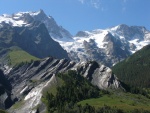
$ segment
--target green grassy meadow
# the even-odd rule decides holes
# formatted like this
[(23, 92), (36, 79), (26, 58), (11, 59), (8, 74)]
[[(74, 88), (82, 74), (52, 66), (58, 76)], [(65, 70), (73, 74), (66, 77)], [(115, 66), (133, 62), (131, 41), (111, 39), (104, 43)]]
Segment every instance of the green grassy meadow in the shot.
[(96, 108), (103, 107), (105, 105), (112, 107), (117, 107), (115, 108), (121, 109), (125, 111), (131, 111), (135, 109), (141, 109), (150, 111), (150, 99), (147, 98), (141, 95), (137, 95), (129, 93), (126, 93), (121, 92), (117, 93), (105, 95), (99, 98), (89, 99), (78, 102), (78, 104), (85, 105), (86, 105), (87, 102), (90, 105), (95, 107)]
[(21, 63), (30, 62), (35, 60), (39, 60), (39, 59), (22, 50), (13, 50), (9, 52), (8, 56), (10, 61), (9, 60), (9, 64), (13, 66), (16, 65), (20, 64)]

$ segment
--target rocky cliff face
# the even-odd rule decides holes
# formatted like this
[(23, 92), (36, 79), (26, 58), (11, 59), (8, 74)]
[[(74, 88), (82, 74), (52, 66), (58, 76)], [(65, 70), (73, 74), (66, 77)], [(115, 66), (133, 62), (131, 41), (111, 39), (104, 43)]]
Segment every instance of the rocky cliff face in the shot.
[(4, 26), (1, 24), (6, 23), (12, 26), (22, 27), (22, 26), (26, 27), (30, 25), (35, 21), (37, 21), (41, 23), (45, 24), (46, 27), (48, 31), (52, 38), (57, 39), (63, 39), (63, 38), (67, 39), (71, 39), (72, 37), (72, 35), (65, 29), (61, 26), (58, 25), (52, 16), (47, 16), (44, 12), (43, 10), (39, 10), (41, 11), (33, 12), (22, 12), (16, 13), (12, 15), (8, 15), (4, 14), (5, 15), (0, 16), (0, 27)]
[(68, 31), (61, 26), (58, 26), (56, 22), (52, 16), (48, 16), (43, 12), (45, 11), (41, 10), (37, 12), (36, 11), (36, 15), (35, 13), (30, 13), (30, 14), (34, 19), (35, 20), (39, 21), (45, 24), (47, 29), (48, 29), (49, 33), (50, 34), (52, 38), (57, 39), (61, 39), (65, 38), (68, 39), (72, 39), (72, 35), (68, 32), (70, 31)]
[(50, 56), (52, 56), (61, 59), (61, 58), (65, 58), (69, 59), (68, 56), (67, 52), (60, 46), (58, 42), (56, 42), (51, 38), (47, 29), (43, 23), (37, 21), (33, 21), (30, 25), (26, 26), (27, 27), (23, 26), (17, 27), (19, 26), (14, 27), (8, 24), (4, 23), (2, 28), (0, 28), (0, 51), (2, 56), (4, 56), (4, 55), (10, 48), (14, 46), (18, 47), (34, 56), (38, 57), (39, 58), (44, 58)]
[[(119, 81), (116, 76), (112, 73), (110, 68), (109, 68), (105, 66), (97, 64), (99, 63), (93, 62), (79, 63), (71, 62), (65, 59), (59, 60), (51, 57), (40, 61), (37, 61), (17, 67), (13, 69), (6, 75), (12, 86), (12, 99), (16, 98), (23, 104), (18, 108), (11, 108), (10, 111), (11, 112), (15, 111), (15, 113), (20, 113), (21, 110), (23, 112), (21, 113), (36, 112), (36, 109), (32, 109), (35, 108), (40, 104), (42, 106), (41, 98), (42, 96), (42, 90), (49, 85), (57, 83), (57, 79), (55, 78), (55, 74), (69, 70), (75, 70), (87, 79), (94, 85), (98, 86), (101, 89), (105, 89), (109, 88), (118, 89), (118, 88), (123, 89)], [(41, 113), (44, 109), (45, 108), (41, 108)]]
[(6, 78), (5, 75), (4, 75), (2, 70), (0, 70), (0, 109), (6, 109), (10, 107), (13, 103), (12, 99), (11, 98), (11, 92), (12, 88), (10, 83), (9, 82)]

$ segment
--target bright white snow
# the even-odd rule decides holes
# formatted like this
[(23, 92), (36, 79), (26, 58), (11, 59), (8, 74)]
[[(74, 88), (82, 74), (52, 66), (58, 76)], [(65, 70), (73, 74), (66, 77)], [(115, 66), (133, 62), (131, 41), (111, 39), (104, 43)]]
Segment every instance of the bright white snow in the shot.
[(70, 52), (70, 51), (79, 52), (79, 54), (82, 54), (82, 49), (84, 49), (83, 44), (84, 40), (85, 41), (89, 42), (90, 39), (93, 39), (96, 43), (99, 48), (104, 48), (104, 46), (105, 42), (103, 42), (104, 38), (108, 33), (108, 31), (104, 30), (95, 30), (91, 32), (86, 31), (87, 34), (88, 32), (89, 36), (87, 37), (73, 37), (73, 40), (69, 40), (68, 42), (68, 37), (66, 40), (65, 38), (61, 39), (57, 39), (53, 38), (55, 41), (59, 42), (62, 47), (67, 51)]
[[(87, 35), (83, 37), (73, 37), (73, 39), (65, 37), (66, 36), (62, 31), (63, 38), (55, 37), (58, 36), (50, 32), (51, 37), (56, 41), (60, 43), (60, 44), (67, 52), (71, 52), (71, 51), (75, 52), (75, 53), (79, 55), (77, 56), (81, 56), (86, 53), (85, 52), (83, 45), (84, 40), (85, 41), (89, 42), (90, 39), (93, 39), (99, 48), (103, 48), (107, 49), (105, 45), (107, 44), (107, 42), (103, 42), (105, 36), (110, 32), (114, 37), (119, 38), (122, 42), (126, 41), (125, 37), (118, 34), (117, 31), (120, 26), (120, 25), (117, 26), (110, 28), (104, 30), (100, 29), (95, 30), (91, 31), (84, 31)], [(4, 14), (1, 16), (0, 17), (0, 27), (3, 27), (3, 22), (9, 24), (13, 26), (19, 26), (17, 27), (25, 26), (29, 26), (30, 24), (25, 22), (23, 18), (24, 16), (24, 14), (29, 14), (31, 16), (35, 16), (40, 14), (42, 10), (41, 10), (37, 12), (21, 12), (11, 15)], [(139, 35), (135, 35), (134, 38), (134, 40), (130, 40), (129, 43), (133, 43), (135, 45), (136, 49), (131, 51), (133, 53), (138, 50), (142, 48), (144, 46), (148, 44), (150, 44), (150, 33), (147, 31), (142, 31), (145, 32), (144, 41), (138, 41)], [(53, 17), (49, 17), (47, 18), (51, 18)], [(36, 43), (38, 43), (37, 41)]]
[(20, 26), (18, 27), (25, 25), (26, 23), (22, 20), (16, 20), (11, 17), (7, 16), (0, 16), (0, 23), (4, 23), (2, 22), (9, 24), (13, 26)]
[(150, 44), (150, 41), (139, 41), (139, 39), (135, 39), (128, 42), (132, 44), (133, 43), (136, 47), (135, 51), (130, 51), (133, 53), (134, 53), (139, 50), (143, 47), (149, 44)]

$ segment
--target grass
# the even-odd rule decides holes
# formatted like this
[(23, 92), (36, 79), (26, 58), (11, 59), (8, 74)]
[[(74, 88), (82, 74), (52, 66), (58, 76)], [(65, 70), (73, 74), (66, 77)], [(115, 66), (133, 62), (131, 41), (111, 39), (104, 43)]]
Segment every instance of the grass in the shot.
[(10, 62), (9, 60), (10, 65), (15, 66), (13, 65), (17, 65), (21, 63), (31, 62), (32, 61), (39, 60), (39, 59), (22, 50), (13, 50), (9, 52), (8, 56), (10, 60)]
[(64, 81), (60, 78), (56, 76), (56, 78), (57, 82), (54, 82), (50, 84), (45, 88), (44, 87), (43, 94), (44, 98), (47, 92), (49, 93), (53, 93), (51, 94), (56, 95), (57, 91), (57, 87), (59, 87), (63, 85), (64, 83)]
[(4, 110), (1, 110), (0, 108), (0, 113), (8, 113)]
[(16, 102), (12, 107), (13, 109), (17, 109), (24, 105), (24, 101), (23, 100)]
[(84, 100), (78, 103), (78, 104), (85, 105), (87, 102), (90, 105), (96, 107), (94, 108), (104, 107), (102, 106), (107, 105), (111, 107), (115, 107), (121, 109), (125, 111), (131, 111), (135, 109), (141, 109), (150, 111), (150, 99), (147, 98), (141, 95), (136, 95), (128, 93), (113, 93), (115, 94), (105, 95), (99, 98), (91, 99)]

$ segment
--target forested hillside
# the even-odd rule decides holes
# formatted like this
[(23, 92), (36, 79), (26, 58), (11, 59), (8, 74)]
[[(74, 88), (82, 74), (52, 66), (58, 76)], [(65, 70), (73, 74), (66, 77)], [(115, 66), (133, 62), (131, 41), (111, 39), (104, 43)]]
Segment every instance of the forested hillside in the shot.
[(144, 88), (142, 87), (150, 88), (150, 45), (143, 47), (142, 49), (138, 51), (134, 54), (125, 60), (117, 64), (112, 68), (114, 73), (118, 76), (118, 78), (127, 84), (131, 86), (141, 87)]
[[(63, 113), (63, 112), (66, 113), (70, 111), (74, 112), (77, 111), (73, 108), (76, 106), (76, 103), (82, 100), (92, 98), (100, 97), (100, 93), (99, 89), (91, 85), (91, 83), (89, 82), (84, 78), (80, 75), (78, 74), (74, 71), (68, 71), (68, 73), (64, 74), (58, 74), (57, 77), (62, 80), (61, 85), (61, 87), (59, 82), (59, 87), (54, 87), (56, 88), (56, 92), (54, 94), (54, 90), (48, 93), (48, 92), (44, 95), (42, 100), (46, 103), (47, 107), (47, 109), (48, 113), (54, 112)], [(70, 109), (71, 107), (72, 109), (72, 110)], [(92, 111), (92, 108), (91, 109)]]
[(47, 108), (47, 113), (150, 113), (150, 103), (149, 105), (150, 100), (147, 98), (141, 95), (137, 95), (129, 93), (127, 93), (119, 91), (114, 92), (102, 90), (100, 90), (92, 85), (90, 82), (80, 75), (75, 71), (69, 71), (66, 73), (62, 73), (57, 75), (57, 85), (54, 86), (54, 85), (47, 89), (43, 95), (42, 101), (44, 102)]

